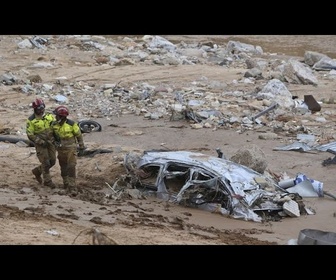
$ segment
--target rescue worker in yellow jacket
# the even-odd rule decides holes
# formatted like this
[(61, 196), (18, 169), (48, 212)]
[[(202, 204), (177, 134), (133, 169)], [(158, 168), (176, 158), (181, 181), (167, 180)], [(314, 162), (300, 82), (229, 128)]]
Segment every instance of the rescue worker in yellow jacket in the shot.
[(55, 165), (56, 161), (56, 148), (53, 142), (54, 142), (53, 131), (51, 125), (55, 120), (55, 116), (53, 114), (45, 112), (45, 104), (43, 100), (38, 97), (32, 104), (32, 108), (34, 109), (34, 113), (30, 116), (28, 118), (26, 122), (26, 132), (28, 139), (34, 143), (37, 157), (40, 163), (40, 165), (31, 170), (34, 175), (36, 179), (39, 183), (52, 188), (56, 187), (51, 178), (50, 171), (51, 167)]
[(56, 108), (53, 112), (56, 116), (56, 120), (52, 126), (54, 132), (54, 136), (56, 141), (57, 152), (57, 156), (61, 170), (61, 174), (63, 181), (64, 188), (72, 195), (76, 195), (78, 191), (76, 184), (76, 173), (77, 157), (78, 153), (82, 153), (85, 149), (83, 138), (78, 122), (68, 119), (69, 111), (66, 106), (61, 105)]

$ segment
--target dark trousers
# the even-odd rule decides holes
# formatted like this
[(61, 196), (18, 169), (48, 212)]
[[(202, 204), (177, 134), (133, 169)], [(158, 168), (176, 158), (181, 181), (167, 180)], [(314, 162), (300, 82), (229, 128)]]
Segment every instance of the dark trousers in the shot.
[(58, 152), (58, 156), (57, 156), (59, 163), (61, 171), (61, 175), (63, 179), (63, 183), (65, 187), (73, 188), (76, 187), (76, 176), (77, 154), (77, 149), (72, 149), (60, 148), (56, 151)]
[(36, 145), (35, 150), (36, 148), (36, 154), (38, 159), (41, 164), (38, 167), (34, 168), (37, 174), (41, 174), (44, 180), (44, 182), (49, 182), (51, 181), (50, 170), (56, 163), (56, 149), (54, 145), (50, 143), (48, 143), (46, 147), (40, 146), (41, 145)]

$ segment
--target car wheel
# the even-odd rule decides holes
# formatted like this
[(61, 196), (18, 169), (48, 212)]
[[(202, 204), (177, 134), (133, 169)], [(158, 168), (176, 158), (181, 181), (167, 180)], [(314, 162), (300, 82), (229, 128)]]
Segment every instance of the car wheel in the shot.
[(102, 127), (98, 122), (90, 120), (86, 120), (84, 121), (79, 121), (78, 123), (82, 133), (100, 132), (102, 129)]

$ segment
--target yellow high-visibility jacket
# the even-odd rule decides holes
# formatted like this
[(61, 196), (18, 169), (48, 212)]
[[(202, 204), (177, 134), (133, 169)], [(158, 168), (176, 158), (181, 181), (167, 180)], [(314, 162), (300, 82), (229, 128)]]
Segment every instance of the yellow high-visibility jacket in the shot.
[(37, 137), (38, 137), (44, 140), (53, 140), (53, 131), (51, 125), (55, 120), (56, 120), (54, 115), (50, 113), (46, 113), (41, 117), (39, 117), (34, 114), (33, 114), (27, 119), (26, 124), (26, 132), (28, 139), (32, 141), (33, 142), (35, 142)]
[(61, 124), (57, 122), (53, 122), (52, 127), (54, 134), (56, 142), (59, 142), (60, 145), (59, 148), (77, 148), (77, 143), (81, 149), (82, 147), (83, 149), (84, 145), (83, 138), (78, 122), (68, 119), (67, 118), (65, 122)]

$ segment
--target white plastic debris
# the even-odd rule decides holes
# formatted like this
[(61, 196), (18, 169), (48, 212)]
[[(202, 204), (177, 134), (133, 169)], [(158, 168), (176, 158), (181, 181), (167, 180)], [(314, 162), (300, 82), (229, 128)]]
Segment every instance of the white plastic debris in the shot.
[(298, 240), (296, 239), (290, 239), (287, 243), (287, 245), (298, 245)]
[(54, 98), (57, 102), (66, 103), (68, 102), (67, 96), (66, 98), (64, 95), (62, 95), (59, 94), (54, 97)]
[(297, 202), (296, 202), (292, 200), (285, 202), (283, 205), (283, 209), (286, 214), (292, 217), (299, 217), (300, 215), (299, 207), (298, 206)]
[(49, 230), (45, 231), (46, 233), (54, 236), (58, 236), (59, 234), (57, 231), (53, 230)]

